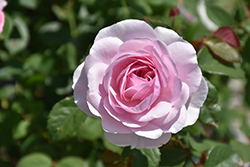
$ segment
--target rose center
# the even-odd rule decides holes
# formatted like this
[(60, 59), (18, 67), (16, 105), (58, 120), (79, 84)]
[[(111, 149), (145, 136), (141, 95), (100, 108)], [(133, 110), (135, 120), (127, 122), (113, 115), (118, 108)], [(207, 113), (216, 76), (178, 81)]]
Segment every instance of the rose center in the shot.
[(155, 74), (153, 70), (151, 69), (153, 68), (145, 67), (147, 68), (140, 69), (136, 71), (132, 72), (137, 76), (147, 80), (148, 81), (152, 80), (155, 76)]

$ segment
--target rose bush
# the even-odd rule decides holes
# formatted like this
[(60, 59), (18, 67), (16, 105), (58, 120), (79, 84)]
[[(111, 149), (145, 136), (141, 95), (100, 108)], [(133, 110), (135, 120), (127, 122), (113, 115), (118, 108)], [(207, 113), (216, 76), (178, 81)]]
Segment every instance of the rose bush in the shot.
[(4, 0), (0, 0), (0, 33), (2, 33), (5, 21), (5, 16), (3, 10), (2, 12), (3, 8), (7, 5), (7, 2)]
[(154, 29), (145, 22), (138, 20), (125, 20), (99, 31), (89, 54), (81, 65), (75, 70), (73, 78), (73, 85), (75, 102), (79, 108), (89, 115), (102, 118), (102, 124), (106, 137), (110, 142), (119, 146), (125, 146), (130, 145), (137, 148), (155, 148), (167, 143), (171, 136), (171, 133), (177, 133), (184, 127), (194, 124), (198, 118), (200, 109), (206, 98), (208, 90), (207, 85), (198, 66), (196, 53), (192, 45), (183, 39), (175, 31), (161, 27), (157, 27)]

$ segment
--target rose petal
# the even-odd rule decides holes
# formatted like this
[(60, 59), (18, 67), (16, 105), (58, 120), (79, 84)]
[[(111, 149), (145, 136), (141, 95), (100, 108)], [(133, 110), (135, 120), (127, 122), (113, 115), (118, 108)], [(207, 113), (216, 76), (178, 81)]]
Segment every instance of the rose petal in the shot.
[(104, 89), (102, 85), (103, 76), (104, 76), (107, 65), (102, 63), (97, 63), (89, 69), (87, 77), (88, 77), (88, 87), (87, 98), (88, 102), (97, 110), (89, 110), (95, 115), (100, 115), (101, 113), (100, 108), (102, 97), (105, 94), (107, 94)]
[(181, 37), (174, 31), (173, 30), (162, 27), (156, 27), (154, 30), (157, 36), (157, 40), (158, 38), (159, 40), (164, 42), (167, 45), (169, 45), (174, 42), (179, 41), (184, 41), (182, 37)]
[(123, 113), (116, 110), (115, 112), (111, 106), (110, 106), (107, 98), (105, 98), (104, 103), (103, 105), (109, 115), (116, 120), (120, 122), (127, 127), (135, 128), (139, 128), (144, 126), (149, 122), (139, 122), (132, 119), (130, 114), (128, 113)]
[(0, 3), (0, 10), (4, 10), (3, 9), (7, 4), (8, 3), (4, 0), (1, 0)]
[(117, 54), (118, 49), (123, 42), (120, 39), (112, 37), (107, 37), (107, 38), (99, 40), (100, 41), (95, 42), (90, 50), (90, 52), (88, 56), (86, 58), (85, 62), (87, 62), (86, 65), (86, 71), (97, 63), (102, 63), (108, 65), (111, 63), (111, 59)]
[[(181, 121), (185, 119), (186, 119), (185, 112), (182, 116), (180, 112), (184, 113), (181, 110), (186, 103), (189, 97), (189, 89), (187, 85), (188, 84), (182, 83), (182, 91), (180, 97), (173, 103), (173, 107), (167, 115), (161, 118), (156, 119), (152, 120), (152, 123), (160, 127), (166, 133), (174, 133), (178, 130), (182, 130), (178, 128), (183, 128), (177, 125), (180, 123), (175, 124), (178, 126), (173, 126), (177, 121)], [(186, 120), (185, 120), (183, 124), (185, 124)], [(183, 116), (185, 117), (182, 117)]]
[(160, 137), (163, 133), (163, 131), (157, 126), (153, 124), (149, 123), (148, 124), (140, 128), (132, 129), (130, 129), (134, 132), (135, 132), (136, 135), (147, 138), (152, 139), (156, 139)]
[(145, 148), (149, 149), (159, 147), (166, 143), (170, 140), (171, 136), (171, 134), (169, 133), (162, 134), (162, 135), (160, 138), (156, 139), (150, 139), (138, 136), (133, 133), (129, 134), (117, 134), (105, 133), (105, 138), (106, 136), (107, 140), (119, 146), (126, 146), (131, 145), (133, 149), (134, 148), (138, 148), (137, 149), (141, 148)]
[(177, 69), (178, 73), (178, 75), (181, 79), (183, 83), (184, 81), (189, 87), (190, 91), (190, 95), (191, 95), (195, 92), (196, 92), (199, 86), (201, 81), (202, 75), (200, 68), (198, 67), (197, 60), (196, 52), (192, 45), (186, 42), (175, 42), (168, 46), (169, 51), (171, 52), (171, 57), (174, 61), (176, 64)]
[(84, 66), (84, 62), (78, 66), (74, 73), (73, 78), (73, 83), (72, 87), (74, 90), (74, 98), (75, 102), (81, 110), (85, 112), (87, 114), (91, 116), (100, 116), (98, 112), (94, 112), (94, 114), (90, 111), (87, 102), (87, 93), (88, 89), (87, 84), (88, 86), (87, 77), (87, 76), (85, 72)]
[(172, 104), (166, 101), (162, 101), (160, 100), (156, 102), (156, 105), (152, 106), (152, 108), (146, 113), (136, 114), (132, 115), (133, 119), (137, 120), (135, 121), (143, 122), (147, 122), (152, 120), (156, 118), (160, 118), (168, 114), (172, 107)]
[(0, 33), (2, 33), (5, 21), (5, 16), (3, 11), (0, 11)]
[(208, 87), (206, 82), (204, 78), (203, 77), (200, 85), (197, 91), (192, 96), (190, 101), (190, 105), (188, 106), (187, 113), (187, 119), (185, 125), (186, 126), (194, 124), (197, 120), (199, 116), (200, 108), (203, 104), (206, 98), (208, 91)]
[(131, 39), (140, 38), (156, 39), (156, 35), (154, 31), (151, 26), (149, 26), (146, 22), (139, 20), (128, 19), (117, 23), (111, 26), (101, 29), (97, 35), (95, 39), (95, 42), (103, 38), (110, 37), (116, 37), (120, 39), (125, 42), (126, 41)]
[[(112, 117), (106, 112), (102, 112), (101, 114), (102, 120), (102, 126), (105, 132), (113, 133), (117, 134), (115, 133), (126, 134), (131, 133), (131, 130), (120, 122), (116, 120)], [(103, 106), (103, 111), (105, 110)]]

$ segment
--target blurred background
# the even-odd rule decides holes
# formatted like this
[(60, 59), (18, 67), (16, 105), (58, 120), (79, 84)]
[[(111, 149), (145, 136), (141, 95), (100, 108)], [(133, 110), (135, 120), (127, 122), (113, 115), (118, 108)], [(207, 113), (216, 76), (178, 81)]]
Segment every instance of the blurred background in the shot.
[[(162, 154), (168, 158), (161, 162), (161, 166), (192, 166), (186, 155), (187, 151), (196, 163), (203, 163), (202, 159), (214, 145), (221, 143), (230, 144), (240, 156), (241, 166), (250, 162), (250, 42), (250, 2), (246, 0), (164, 0), (7, 0), (8, 4), (4, 10), (6, 16), (4, 30), (0, 37), (0, 167), (47, 167), (51, 166), (55, 167), (106, 166), (145, 166), (144, 156), (135, 150), (129, 154), (125, 153), (131, 149), (117, 147), (109, 143), (104, 137), (99, 119), (84, 116), (85, 121), (81, 123), (69, 134), (53, 139), (53, 133), (47, 123), (48, 117), (53, 106), (62, 99), (73, 96), (72, 79), (74, 70), (87, 55), (96, 35), (100, 29), (125, 19), (133, 18), (143, 20), (153, 26), (161, 26), (171, 28), (178, 32), (185, 40), (194, 43), (206, 35), (210, 35), (220, 27), (228, 25), (239, 37), (242, 49), (236, 50), (242, 63), (234, 62), (225, 65), (214, 59), (210, 51), (205, 47), (198, 52), (199, 65), (208, 81), (210, 91), (209, 98), (202, 110), (200, 118), (194, 126), (188, 127), (173, 137), (169, 143), (161, 148)], [(177, 5), (180, 14), (175, 16), (169, 16), (170, 11)], [(181, 148), (175, 144), (175, 140), (181, 140), (185, 146)], [(206, 20), (202, 13), (206, 12), (210, 20)], [(177, 161), (169, 164), (172, 159)], [(171, 151), (175, 156), (171, 157)]]

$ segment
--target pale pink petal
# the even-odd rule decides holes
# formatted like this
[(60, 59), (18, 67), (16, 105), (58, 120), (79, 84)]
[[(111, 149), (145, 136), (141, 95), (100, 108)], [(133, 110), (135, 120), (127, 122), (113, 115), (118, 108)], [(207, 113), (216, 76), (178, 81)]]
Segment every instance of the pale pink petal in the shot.
[(87, 70), (93, 66), (97, 63), (102, 63), (108, 65), (111, 63), (111, 59), (117, 54), (118, 49), (123, 42), (117, 38), (111, 37), (107, 37), (107, 38), (99, 40), (100, 41), (95, 42), (91, 49), (89, 54), (86, 58), (85, 63), (86, 61), (85, 67), (86, 65), (85, 69)]
[(174, 31), (173, 30), (162, 27), (157, 27), (154, 29), (157, 36), (157, 40), (158, 38), (159, 40), (164, 42), (167, 45), (169, 45), (174, 42), (179, 41), (185, 41), (181, 38), (183, 37), (181, 37)]
[(152, 139), (156, 139), (160, 137), (163, 133), (163, 131), (157, 126), (153, 124), (149, 123), (148, 124), (140, 128), (136, 128), (130, 129), (134, 132), (135, 132), (136, 135), (147, 138)]
[(187, 119), (185, 125), (186, 126), (194, 124), (197, 120), (199, 116), (200, 108), (203, 104), (206, 99), (208, 91), (207, 83), (206, 82), (204, 78), (203, 77), (200, 85), (197, 91), (197, 92), (194, 93), (191, 98), (190, 103), (187, 110)]
[(139, 137), (137, 144), (135, 147), (136, 148), (145, 148), (150, 149), (159, 147), (165, 144), (169, 141), (171, 137), (171, 133), (163, 133), (162, 136), (157, 139), (150, 139), (142, 137)]
[(198, 66), (196, 52), (192, 45), (186, 42), (175, 42), (168, 46), (168, 48), (171, 54), (171, 58), (173, 59), (176, 64), (176, 66), (178, 71), (178, 75), (181, 79), (183, 83), (184, 82), (189, 86), (190, 90), (190, 95), (191, 95), (195, 92), (196, 92), (199, 86), (201, 81), (202, 75), (200, 68)]
[(112, 117), (106, 112), (107, 113), (103, 112), (101, 113), (102, 121), (102, 126), (105, 132), (111, 133), (115, 133), (126, 134), (133, 132), (130, 130), (131, 129), (127, 127), (120, 122), (116, 120)]
[[(99, 116), (100, 116), (102, 111), (99, 109), (104, 107), (101, 106), (100, 108), (102, 97), (103, 95), (107, 94), (104, 89), (102, 85), (103, 76), (105, 75), (105, 71), (107, 67), (107, 65), (102, 63), (97, 63), (89, 69), (87, 77), (88, 79), (88, 86), (87, 99), (89, 103), (90, 104), (96, 109), (94, 110), (90, 110), (94, 115)], [(85, 64), (87, 63), (86, 61)]]
[(0, 11), (0, 33), (2, 33), (5, 21), (5, 16), (3, 11)]
[(139, 20), (128, 19), (117, 23), (105, 28), (101, 29), (97, 35), (95, 39), (95, 42), (103, 38), (110, 37), (116, 37), (120, 39), (125, 42), (126, 41), (132, 39), (139, 38), (143, 38), (156, 39), (156, 35), (154, 31), (151, 26), (149, 26), (146, 22)]
[(157, 139), (150, 139), (138, 136), (133, 133), (129, 134), (117, 134), (105, 133), (105, 138), (106, 136), (107, 140), (116, 145), (121, 146), (126, 146), (131, 145), (133, 149), (134, 148), (138, 148), (136, 149), (143, 148), (151, 149), (154, 148), (159, 147), (166, 143), (170, 140), (171, 136), (171, 134), (169, 133), (162, 134), (162, 136)]
[(106, 132), (104, 133), (107, 140), (112, 143), (118, 146), (124, 147), (125, 146), (129, 146), (129, 145), (133, 147), (134, 148), (136, 147), (138, 140), (139, 137), (133, 133), (125, 134), (120, 134), (116, 133), (118, 134), (108, 133)]
[(177, 118), (172, 124), (172, 125), (168, 131), (169, 132), (174, 133), (174, 134), (178, 132), (182, 129), (183, 129), (184, 126), (187, 119), (187, 112), (185, 106), (183, 106), (180, 110), (180, 111), (177, 117), (175, 118)]
[[(176, 121), (185, 119), (186, 118), (181, 117), (180, 119), (180, 113), (184, 111), (181, 111), (181, 110), (184, 105), (185, 108), (185, 105), (189, 97), (189, 89), (187, 85), (188, 84), (183, 83), (182, 88), (181, 94), (179, 97), (176, 101), (172, 103), (173, 107), (166, 116), (165, 116), (161, 118), (155, 119), (151, 122), (153, 123), (161, 128), (164, 132), (171, 133), (175, 132), (178, 128), (183, 128), (178, 126), (172, 128), (171, 130), (171, 128)], [(186, 119), (184, 122), (185, 125)], [(169, 131), (172, 130), (174, 131)], [(185, 115), (185, 113), (183, 114)], [(187, 116), (183, 116), (185, 117)], [(182, 129), (178, 129), (180, 130)]]
[(105, 98), (104, 101), (103, 105), (109, 115), (114, 119), (119, 122), (120, 122), (127, 127), (134, 128), (139, 128), (144, 126), (147, 125), (148, 122), (140, 122), (136, 121), (131, 118), (131, 114), (124, 112), (123, 113), (119, 111), (114, 111), (114, 110), (110, 105), (107, 98)]
[(160, 101), (160, 98), (159, 101), (153, 106), (152, 107), (147, 113), (136, 114), (132, 115), (133, 119), (134, 119), (140, 122), (145, 122), (150, 121), (156, 118), (160, 118), (168, 114), (172, 107), (172, 104), (166, 101)]
[(0, 0), (0, 10), (4, 10), (3, 9), (7, 4), (8, 3), (4, 0)]
[(79, 65), (75, 71), (73, 77), (73, 83), (72, 87), (74, 90), (74, 96), (75, 102), (81, 110), (85, 112), (85, 113), (89, 115), (94, 116), (90, 111), (87, 102), (87, 93), (88, 89), (87, 84), (88, 86), (87, 76), (84, 69), (84, 63), (83, 63)]

